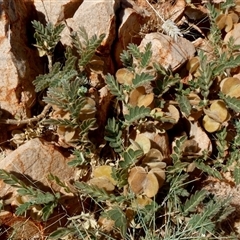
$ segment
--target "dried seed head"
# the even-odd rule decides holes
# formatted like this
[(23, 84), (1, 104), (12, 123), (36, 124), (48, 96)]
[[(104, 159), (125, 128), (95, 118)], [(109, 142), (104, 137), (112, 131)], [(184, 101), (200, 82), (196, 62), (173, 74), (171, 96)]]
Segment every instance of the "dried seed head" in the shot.
[(162, 26), (163, 31), (169, 36), (173, 38), (175, 42), (176, 40), (177, 42), (178, 37), (181, 36), (181, 37), (183, 36), (180, 30), (177, 26), (172, 20), (169, 19), (165, 21), (164, 22)]

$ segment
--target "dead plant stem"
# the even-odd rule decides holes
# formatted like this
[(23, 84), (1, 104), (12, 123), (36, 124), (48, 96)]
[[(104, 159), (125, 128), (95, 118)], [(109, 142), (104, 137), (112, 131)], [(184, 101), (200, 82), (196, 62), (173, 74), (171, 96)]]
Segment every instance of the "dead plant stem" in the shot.
[(38, 115), (34, 117), (26, 119), (21, 120), (9, 119), (0, 119), (0, 124), (5, 124), (16, 125), (29, 124), (40, 120), (44, 118), (49, 110), (50, 110), (51, 106), (50, 104), (47, 104), (44, 108), (42, 112)]

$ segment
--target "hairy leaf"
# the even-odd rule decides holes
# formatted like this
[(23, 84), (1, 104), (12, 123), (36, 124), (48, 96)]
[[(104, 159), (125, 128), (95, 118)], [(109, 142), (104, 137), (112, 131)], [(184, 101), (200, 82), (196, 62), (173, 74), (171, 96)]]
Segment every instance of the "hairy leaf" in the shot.
[(55, 47), (59, 41), (61, 37), (60, 35), (65, 26), (64, 24), (60, 24), (56, 26), (54, 26), (50, 21), (44, 28), (44, 25), (38, 21), (34, 20), (33, 22), (32, 20), (32, 24), (35, 29), (35, 31), (34, 36), (36, 40), (36, 44), (34, 44), (39, 50), (40, 56), (48, 55), (52, 54), (53, 51)]
[(21, 215), (25, 213), (33, 204), (30, 202), (26, 202), (17, 207), (16, 211), (15, 212), (16, 215)]
[(40, 191), (41, 190), (37, 190), (36, 193), (36, 197), (32, 200), (34, 204), (47, 204), (47, 203), (55, 201), (55, 196), (52, 194), (48, 192), (45, 193)]
[(74, 129), (78, 127), (79, 126), (78, 123), (75, 122), (71, 120), (67, 119), (62, 119), (58, 118), (60, 119), (47, 119), (43, 121), (43, 124), (47, 125), (51, 125), (62, 126), (72, 128)]
[(31, 187), (27, 187), (25, 188), (20, 188), (17, 190), (18, 194), (22, 196), (31, 195), (35, 195), (35, 190)]
[(128, 168), (133, 164), (134, 164), (139, 157), (143, 155), (143, 151), (142, 150), (138, 150), (134, 151), (134, 150), (130, 148), (131, 149), (129, 149), (125, 152), (123, 154), (123, 161), (120, 161), (119, 164), (120, 167), (126, 169), (124, 168)]
[(224, 100), (228, 107), (235, 111), (237, 113), (239, 113), (240, 111), (240, 99), (238, 99), (234, 97), (225, 96), (224, 94), (220, 93), (219, 94), (220, 98)]
[(125, 115), (126, 123), (127, 124), (129, 125), (136, 121), (144, 118), (150, 115), (150, 110), (151, 112), (150, 108), (147, 108), (143, 106), (140, 107), (138, 106), (134, 107), (130, 107), (129, 110), (129, 114)]
[(57, 185), (58, 185), (63, 188), (65, 192), (69, 193), (71, 192), (69, 188), (64, 182), (60, 180), (60, 178), (56, 176), (51, 173), (48, 175), (48, 179), (51, 181), (55, 181)]
[(115, 152), (120, 153), (123, 151), (122, 130), (121, 132), (120, 128), (120, 124), (116, 122), (115, 118), (111, 119), (109, 117), (107, 124), (107, 125), (105, 128), (105, 134), (104, 139), (109, 142), (109, 145), (113, 148)]
[(237, 185), (240, 184), (240, 168), (239, 167), (235, 167), (233, 172), (234, 180)]
[(149, 67), (148, 66), (150, 62), (150, 60), (152, 56), (152, 51), (151, 49), (152, 45), (151, 42), (147, 43), (144, 50), (146, 51), (142, 54), (140, 65), (143, 68)]
[(47, 221), (50, 215), (53, 213), (54, 209), (57, 205), (55, 202), (51, 202), (51, 203), (45, 205), (42, 209), (42, 217), (43, 221)]
[(132, 43), (130, 43), (127, 47), (128, 50), (132, 56), (136, 59), (140, 59), (141, 57), (141, 53), (137, 46), (138, 45), (136, 45)]
[(138, 74), (137, 73), (132, 81), (135, 89), (136, 88), (139, 87), (151, 82), (154, 79), (153, 76), (147, 73), (142, 72), (140, 75)]
[(61, 66), (59, 62), (58, 62), (54, 64), (50, 73), (42, 75), (41, 74), (37, 76), (33, 83), (35, 86), (35, 91), (38, 92), (39, 92), (50, 86), (51, 81), (57, 76), (58, 76), (59, 71), (60, 73)]
[(200, 233), (198, 234), (204, 235), (208, 232), (213, 232), (215, 225), (210, 219), (206, 219), (203, 214), (194, 214), (196, 215), (192, 215), (188, 223), (190, 231), (194, 233), (196, 231)]
[(62, 238), (66, 236), (71, 233), (75, 232), (75, 230), (74, 229), (59, 227), (61, 228), (59, 228), (53, 232), (48, 236), (48, 239), (57, 239), (57, 240)]
[(182, 95), (177, 95), (177, 100), (179, 104), (180, 110), (186, 114), (186, 116), (189, 116), (191, 112), (191, 108), (192, 108), (190, 103), (187, 97), (183, 95), (181, 96)]
[(1, 178), (4, 182), (5, 183), (17, 188), (24, 187), (26, 187), (26, 185), (20, 180), (12, 174), (9, 173), (3, 169), (0, 169), (0, 180)]
[(220, 75), (227, 69), (231, 69), (239, 66), (240, 64), (240, 57), (238, 54), (238, 56), (234, 58), (232, 55), (229, 59), (222, 59), (224, 60), (217, 64), (216, 65), (216, 66), (214, 70), (214, 75), (216, 76)]
[(125, 214), (122, 210), (121, 208), (117, 207), (113, 207), (112, 209), (108, 211), (103, 214), (104, 215), (109, 218), (113, 220), (116, 228), (120, 229), (121, 234), (124, 238), (126, 237), (127, 229), (127, 219)]
[(88, 162), (85, 157), (83, 152), (79, 151), (75, 149), (73, 152), (74, 157), (75, 155), (74, 159), (73, 159), (70, 161), (68, 163), (69, 166), (75, 167), (83, 165), (88, 164)]
[(116, 196), (112, 194), (107, 193), (104, 189), (101, 189), (95, 186), (88, 185), (87, 183), (75, 181), (75, 186), (82, 192), (80, 193), (86, 194), (90, 196), (98, 201), (105, 202), (105, 201), (116, 202), (120, 203), (121, 202), (125, 200), (125, 196)]
[(79, 134), (83, 135), (87, 133), (88, 133), (89, 130), (93, 127), (96, 122), (96, 119), (94, 118), (90, 118), (92, 119), (87, 119), (82, 122), (80, 126), (81, 133)]
[(183, 210), (186, 215), (187, 213), (195, 211), (196, 206), (206, 197), (207, 191), (203, 189), (203, 190), (198, 191), (192, 195), (191, 195), (190, 199), (187, 200), (184, 205)]
[[(99, 47), (105, 36), (105, 34), (101, 34), (98, 38), (96, 34), (89, 38), (85, 28), (84, 27), (80, 27), (78, 32), (75, 32), (71, 33), (71, 36), (74, 47), (76, 48), (78, 53), (80, 57), (78, 61), (78, 63), (80, 70), (83, 70), (90, 61), (94, 55), (97, 48)], [(80, 38), (81, 36), (82, 40), (81, 42)]]
[(124, 100), (124, 94), (122, 86), (118, 83), (112, 75), (108, 74), (106, 77), (106, 82), (110, 92), (120, 100)]
[(127, 67), (132, 67), (133, 61), (133, 59), (130, 53), (128, 52), (130, 51), (123, 50), (123, 51), (120, 55), (120, 59), (124, 66)]
[(222, 177), (220, 173), (220, 171), (219, 173), (216, 169), (212, 168), (204, 163), (202, 162), (198, 162), (196, 161), (195, 163), (197, 168), (203, 171), (204, 172), (208, 173), (210, 175), (215, 177), (219, 179), (222, 179)]

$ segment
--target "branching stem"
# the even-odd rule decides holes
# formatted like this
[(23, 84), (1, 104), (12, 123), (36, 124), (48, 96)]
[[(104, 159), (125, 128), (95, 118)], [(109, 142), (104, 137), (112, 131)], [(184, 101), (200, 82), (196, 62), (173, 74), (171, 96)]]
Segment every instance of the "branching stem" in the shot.
[(0, 124), (5, 124), (16, 125), (29, 124), (40, 120), (44, 118), (49, 110), (50, 110), (51, 106), (50, 104), (47, 104), (44, 108), (42, 112), (38, 115), (34, 117), (22, 120), (8, 119), (0, 119)]

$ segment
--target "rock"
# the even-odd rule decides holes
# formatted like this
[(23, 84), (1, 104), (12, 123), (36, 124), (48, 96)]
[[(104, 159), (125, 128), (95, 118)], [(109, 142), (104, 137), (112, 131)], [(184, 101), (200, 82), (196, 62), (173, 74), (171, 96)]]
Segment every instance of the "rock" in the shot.
[(64, 29), (62, 33), (62, 37), (61, 42), (65, 45), (71, 45), (70, 30), (77, 31), (80, 27), (84, 27), (89, 37), (93, 36), (95, 34), (98, 36), (103, 33), (107, 35), (106, 36), (101, 45), (106, 49), (110, 50), (112, 44), (115, 38), (116, 34), (116, 20), (115, 11), (119, 8), (120, 0), (107, 1), (109, 0), (101, 0), (97, 1), (85, 0), (80, 6), (75, 13), (73, 17), (66, 20), (66, 23), (68, 27)]
[(61, 12), (58, 18), (58, 22), (62, 21), (69, 18), (72, 18), (75, 12), (77, 11), (78, 7), (82, 4), (83, 0), (71, 0), (67, 3), (62, 5), (61, 8)]
[(173, 2), (171, 1), (165, 1), (158, 5), (157, 9), (156, 9), (159, 13), (165, 20), (170, 19), (175, 22), (180, 19), (181, 19), (183, 13), (186, 7), (186, 1), (184, 0), (177, 0)]
[(152, 53), (153, 51), (152, 60), (154, 62), (156, 62), (166, 68), (170, 68), (174, 71), (178, 69), (189, 59), (194, 56), (195, 50), (195, 48), (193, 44), (189, 41), (181, 37), (179, 37), (177, 42), (173, 42), (175, 41), (170, 37), (166, 35), (156, 32), (155, 33), (151, 33), (146, 35), (142, 41), (139, 47), (139, 48), (142, 52), (147, 43), (151, 42), (152, 44)]
[(129, 8), (129, 7), (124, 9), (120, 12), (119, 16), (121, 23), (118, 29), (118, 33), (117, 40), (114, 51), (115, 59), (119, 67), (123, 65), (122, 64), (120, 60), (120, 55), (127, 47), (129, 43), (133, 43), (139, 45), (142, 39), (142, 38), (139, 33), (140, 33), (141, 27), (148, 21), (149, 17), (146, 11), (139, 9), (136, 12), (135, 8)]
[[(3, 169), (13, 174), (24, 182), (29, 183), (36, 187), (46, 191), (53, 190), (57, 191), (61, 188), (59, 186), (47, 180), (47, 176), (51, 173), (57, 176), (64, 182), (68, 182), (73, 176), (74, 171), (73, 168), (68, 167), (67, 164), (68, 158), (61, 153), (55, 146), (49, 144), (49, 143), (37, 138), (35, 138), (22, 145), (3, 159), (0, 162), (0, 169)], [(13, 191), (13, 195), (16, 194), (16, 188), (9, 187), (11, 186), (6, 184), (0, 179), (0, 198)]]
[(79, 6), (82, 2), (82, 0), (63, 0), (59, 1), (45, 0), (44, 1), (34, 0), (33, 4), (38, 13), (38, 20), (42, 23), (48, 22), (49, 21), (55, 25), (55, 24), (68, 18), (73, 16), (73, 15), (78, 8)]
[(19, 119), (27, 117), (30, 117), (30, 110), (34, 103), (36, 94), (32, 82), (38, 74), (42, 72), (43, 68), (36, 49), (32, 47), (28, 35), (29, 33), (27, 27), (29, 26), (31, 14), (26, 7), (23, 1), (12, 1), (12, 4), (8, 4), (9, 1), (5, 0), (2, 7), (2, 11), (0, 19), (0, 50), (1, 54), (0, 69), (1, 74), (0, 89), (0, 100), (2, 115), (3, 118), (11, 117), (11, 115)]

